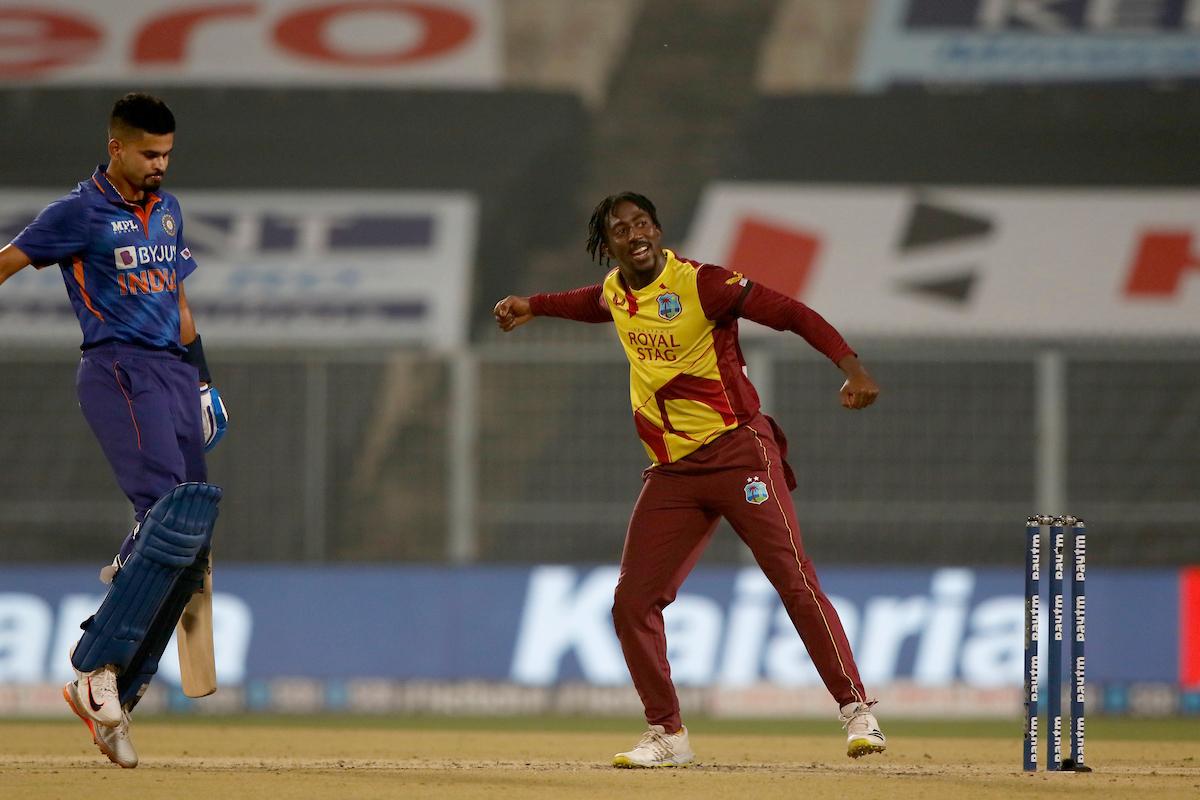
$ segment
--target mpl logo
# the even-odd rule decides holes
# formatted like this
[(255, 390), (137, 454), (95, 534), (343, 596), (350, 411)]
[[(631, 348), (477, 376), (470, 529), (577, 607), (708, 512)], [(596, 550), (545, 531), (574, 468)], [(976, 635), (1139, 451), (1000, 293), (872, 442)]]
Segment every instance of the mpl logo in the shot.
[(137, 246), (128, 246), (115, 249), (114, 254), (115, 267), (119, 270), (135, 269), (138, 265), (137, 250)]
[(119, 220), (110, 222), (113, 234), (137, 232), (139, 223), (135, 220)]

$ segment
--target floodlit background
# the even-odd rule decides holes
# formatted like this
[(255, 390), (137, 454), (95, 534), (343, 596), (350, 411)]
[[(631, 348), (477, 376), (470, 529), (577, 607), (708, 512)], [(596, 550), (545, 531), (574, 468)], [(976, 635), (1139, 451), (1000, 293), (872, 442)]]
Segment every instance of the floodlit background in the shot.
[[(187, 239), (201, 266), (187, 288), (232, 427), (210, 460), (210, 475), (226, 492), (215, 542), (219, 666), (225, 690), (197, 704), (181, 698), (169, 663), (145, 707), (175, 710), (568, 712), (639, 714), (607, 616), (625, 529), (646, 460), (630, 419), (624, 357), (609, 328), (542, 319), (507, 336), (496, 331), (489, 310), (505, 294), (568, 289), (602, 279), (584, 251), (588, 214), (602, 196), (631, 188), (656, 201), (667, 247), (740, 270), (815, 307), (844, 333), (883, 388), (877, 406), (851, 415), (838, 406), (839, 373), (799, 339), (743, 324), (742, 347), (765, 406), (789, 435), (804, 542), (841, 612), (869, 689), (895, 710), (933, 714), (960, 709), (1016, 718), (1020, 702), (1023, 522), (1029, 513), (1078, 514), (1089, 526), (1089, 703), (1103, 713), (1200, 714), (1200, 32), (1200, 3), (1189, 0), (1066, 1), (942, 0), (265, 0), (218, 5), (192, 0), (3, 0), (0, 4), (0, 240), (7, 242), (42, 208), (105, 161), (105, 118), (115, 98), (135, 88), (163, 95), (180, 125), (165, 188), (181, 198)], [(102, 594), (93, 577), (129, 529), (130, 512), (76, 406), (73, 383), (79, 333), (57, 270), (23, 271), (0, 289), (0, 693), (19, 714), (58, 714), (67, 647)], [(722, 527), (668, 617), (672, 659), (687, 709), (720, 714), (830, 714), (832, 706), (770, 589), (732, 531)]]

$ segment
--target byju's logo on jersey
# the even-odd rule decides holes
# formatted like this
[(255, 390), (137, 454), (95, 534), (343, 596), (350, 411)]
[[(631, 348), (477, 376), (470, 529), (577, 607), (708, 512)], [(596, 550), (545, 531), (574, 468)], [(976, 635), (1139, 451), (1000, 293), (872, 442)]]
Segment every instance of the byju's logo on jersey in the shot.
[(757, 505), (764, 503), (769, 497), (766, 484), (757, 475), (751, 478), (747, 478), (747, 483), (744, 489), (746, 502)]
[[(128, 246), (115, 249), (114, 251), (115, 265), (118, 270), (125, 270), (138, 267), (137, 246)], [(119, 223), (113, 223), (114, 227)]]
[(118, 248), (113, 251), (116, 268), (120, 271), (153, 264), (172, 264), (176, 259), (177, 252), (176, 245), (151, 245), (147, 246), (129, 246)]
[[(163, 245), (161, 246), (130, 246), (114, 249), (115, 265), (118, 271), (117, 282), (121, 296), (158, 294), (165, 292), (175, 292), (177, 288), (176, 270), (171, 265), (176, 259), (176, 245)], [(164, 266), (137, 269), (157, 263)]]
[(667, 292), (657, 296), (658, 310), (659, 316), (665, 320), (669, 321), (674, 319), (681, 313), (682, 309), (679, 296), (672, 292)]

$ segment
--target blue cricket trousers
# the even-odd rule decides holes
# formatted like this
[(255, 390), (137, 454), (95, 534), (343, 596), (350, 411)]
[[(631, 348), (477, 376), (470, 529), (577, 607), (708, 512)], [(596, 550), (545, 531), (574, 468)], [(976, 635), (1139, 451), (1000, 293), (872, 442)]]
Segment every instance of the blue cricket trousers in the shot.
[(78, 368), (76, 386), (80, 407), (113, 470), (118, 484), (133, 505), (139, 524), (153, 503), (180, 483), (207, 480), (197, 370), (173, 353), (122, 343), (106, 343), (84, 351)]

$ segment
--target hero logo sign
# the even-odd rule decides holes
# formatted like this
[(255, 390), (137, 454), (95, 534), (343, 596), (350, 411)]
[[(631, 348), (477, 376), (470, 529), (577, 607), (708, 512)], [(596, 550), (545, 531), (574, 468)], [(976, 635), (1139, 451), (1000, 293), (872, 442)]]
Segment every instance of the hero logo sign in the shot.
[[(143, 14), (121, 15), (121, 27), (90, 15), (90, 3), (62, 0), (53, 8), (26, 6), (0, 7), (0, 80), (73, 77), (61, 73), (96, 66), (93, 62), (102, 59), (123, 75), (151, 68), (211, 73), (222, 70), (228, 79), (230, 64), (246, 65), (242, 76), (252, 80), (256, 69), (277, 75), (305, 67), (341, 68), (368, 72), (429, 64), (448, 57), (460, 57), (476, 42), (480, 21), (492, 0), (344, 0), (324, 3), (230, 2), (151, 4)], [(258, 41), (258, 47), (239, 47), (249, 43), (246, 27)], [(259, 58), (260, 64), (250, 64), (246, 58)]]
[(88, 21), (77, 16), (45, 11), (40, 9), (15, 7), (17, 8), (0, 8), (0, 31), (8, 31), (0, 41), (0, 77), (17, 78), (35, 76), (75, 62), (87, 60), (98, 50), (102, 37), (102, 31)]

